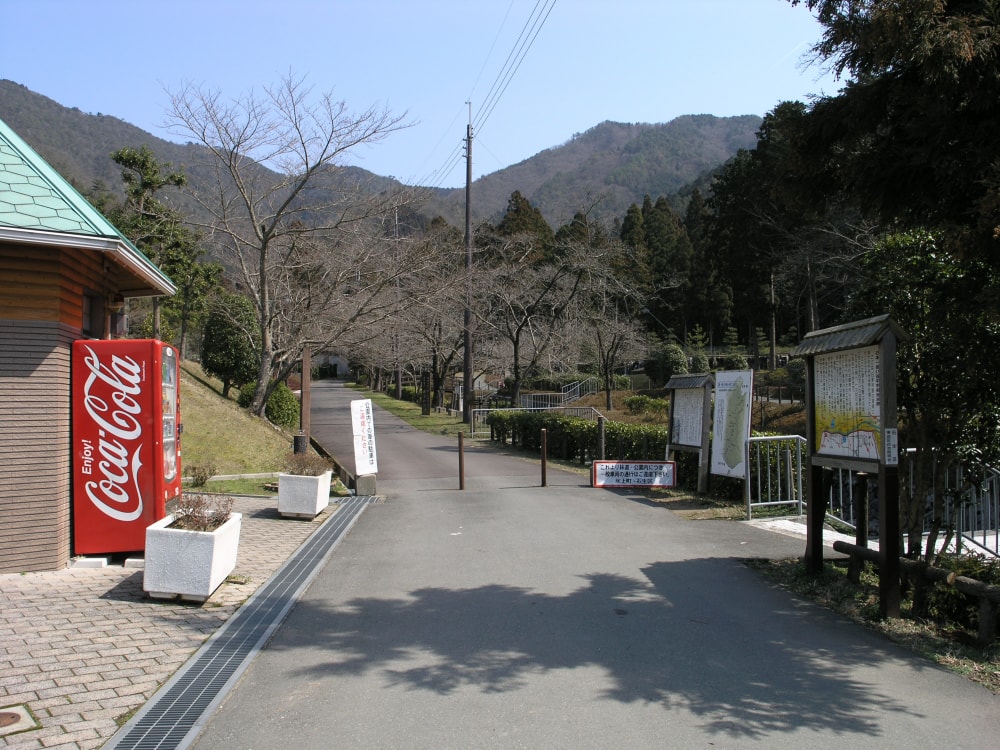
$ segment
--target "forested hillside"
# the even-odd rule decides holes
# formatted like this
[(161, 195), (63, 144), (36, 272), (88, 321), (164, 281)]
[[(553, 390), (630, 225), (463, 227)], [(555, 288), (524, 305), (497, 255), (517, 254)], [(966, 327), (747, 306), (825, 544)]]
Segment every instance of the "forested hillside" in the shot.
[[(679, 209), (676, 193), (731, 158), (741, 148), (752, 147), (762, 118), (755, 116), (723, 118), (701, 115), (680, 117), (666, 124), (630, 124), (604, 122), (520, 163), (480, 178), (473, 186), (473, 219), (497, 221), (506, 207), (509, 196), (517, 190), (537, 206), (551, 226), (567, 223), (579, 209), (593, 208), (593, 217), (611, 221), (622, 216), (630, 204), (664, 195)], [(88, 113), (60, 104), (13, 81), (0, 80), (0, 117), (83, 193), (99, 183), (115, 190), (120, 187), (119, 169), (109, 155), (121, 147), (148, 145), (159, 159), (185, 171), (193, 182), (199, 180), (197, 146), (166, 141), (106, 113)], [(464, 224), (465, 190), (432, 190), (419, 210), (428, 220), (440, 214), (456, 227)], [(396, 182), (353, 168), (354, 176), (368, 181), (374, 190), (383, 190)]]
[(23, 138), (50, 164), (82, 192), (89, 190), (98, 181), (109, 187), (120, 187), (119, 168), (109, 159), (112, 152), (123, 147), (147, 145), (163, 160), (178, 165), (191, 160), (185, 158), (190, 148), (160, 139), (114, 116), (100, 113), (85, 113), (74, 107), (65, 106), (9, 80), (0, 80), (0, 117)]
[[(679, 117), (665, 124), (631, 124), (604, 122), (560, 145), (546, 150), (522, 162), (483, 177), (475, 182), (473, 206), (477, 216), (494, 221), (498, 220), (511, 193), (517, 190), (536, 206), (553, 227), (569, 221), (577, 211), (593, 209), (592, 216), (608, 220), (620, 218), (632, 203), (641, 203), (646, 194), (655, 199), (663, 194), (678, 211), (683, 203), (675, 198), (682, 189), (725, 162), (743, 148), (753, 148), (762, 118), (752, 115), (725, 118), (699, 115)], [(464, 190), (450, 192), (430, 202), (430, 207), (456, 225), (460, 225), (464, 214)]]

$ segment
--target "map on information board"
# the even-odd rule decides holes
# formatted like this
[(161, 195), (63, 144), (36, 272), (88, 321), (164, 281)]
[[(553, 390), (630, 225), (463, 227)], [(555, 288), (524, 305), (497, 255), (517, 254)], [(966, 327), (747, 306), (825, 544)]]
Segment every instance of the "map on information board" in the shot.
[(753, 371), (721, 371), (716, 373), (711, 468), (712, 474), (740, 478), (746, 477), (746, 442), (750, 436)]
[(878, 346), (870, 346), (814, 356), (815, 374), (815, 449), (820, 454), (852, 458), (878, 460), (881, 454), (881, 424), (880, 405), (881, 391)]

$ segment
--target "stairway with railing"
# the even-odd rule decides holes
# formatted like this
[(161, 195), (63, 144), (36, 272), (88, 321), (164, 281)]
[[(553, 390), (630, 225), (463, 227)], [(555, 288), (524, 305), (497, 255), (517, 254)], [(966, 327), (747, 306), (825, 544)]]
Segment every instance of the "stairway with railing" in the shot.
[(597, 378), (592, 377), (581, 381), (577, 381), (566, 385), (558, 392), (544, 392), (520, 394), (519, 405), (523, 408), (538, 409), (564, 407), (587, 396), (592, 395), (600, 391), (600, 384)]
[[(943, 526), (954, 530), (954, 540), (949, 550), (960, 553), (971, 552), (1000, 557), (1000, 472), (982, 462), (970, 461), (953, 465), (943, 479), (943, 491), (953, 497), (944, 505)], [(834, 475), (828, 484), (827, 513), (835, 520), (851, 528), (855, 527), (855, 493), (867, 491), (872, 510), (870, 520), (871, 534), (877, 534), (878, 505), (873, 482), (864, 482), (857, 473), (844, 469), (833, 469)], [(907, 486), (913, 486), (913, 463), (907, 460), (905, 450), (901, 470), (906, 472)], [(925, 533), (930, 529), (932, 516), (928, 509), (924, 526)], [(933, 498), (927, 497), (928, 508), (932, 508)]]

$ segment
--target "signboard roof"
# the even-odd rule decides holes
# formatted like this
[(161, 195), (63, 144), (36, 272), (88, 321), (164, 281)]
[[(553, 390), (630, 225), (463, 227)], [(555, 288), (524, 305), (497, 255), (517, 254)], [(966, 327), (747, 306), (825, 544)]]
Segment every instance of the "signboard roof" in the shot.
[(877, 344), (888, 332), (892, 332), (898, 340), (908, 340), (909, 337), (887, 314), (809, 333), (791, 353), (794, 357), (809, 356)]
[(691, 374), (672, 376), (665, 386), (666, 389), (679, 389), (702, 388), (706, 385), (714, 385), (714, 379), (712, 373), (704, 373), (700, 374)]

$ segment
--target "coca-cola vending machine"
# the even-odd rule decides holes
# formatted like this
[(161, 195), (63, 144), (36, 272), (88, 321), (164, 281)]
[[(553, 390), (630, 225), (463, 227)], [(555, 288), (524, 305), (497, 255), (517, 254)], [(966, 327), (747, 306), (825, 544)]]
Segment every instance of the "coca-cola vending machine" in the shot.
[(73, 343), (72, 368), (73, 519), (75, 554), (93, 554), (144, 551), (146, 526), (166, 516), (166, 503), (181, 493), (179, 430), (179, 367), (176, 349), (155, 339), (119, 340), (80, 340)]

